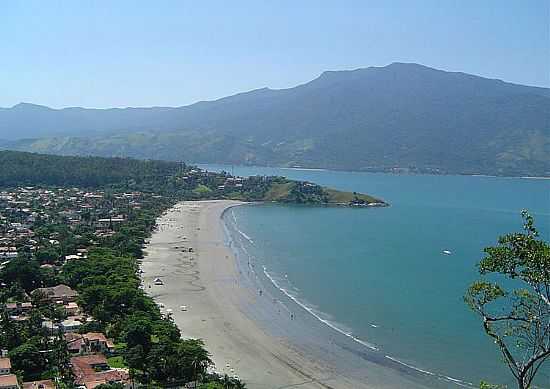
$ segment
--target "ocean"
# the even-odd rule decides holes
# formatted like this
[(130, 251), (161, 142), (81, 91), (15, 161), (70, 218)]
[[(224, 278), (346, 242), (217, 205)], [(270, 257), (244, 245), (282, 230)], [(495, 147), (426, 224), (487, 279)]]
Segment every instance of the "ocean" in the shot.
[[(365, 350), (365, 357), (373, 361), (384, 360), (403, 374), (418, 375), (428, 387), (445, 387), (477, 385), (481, 380), (512, 385), (513, 380), (504, 366), (496, 347), (483, 332), (479, 318), (465, 305), (462, 298), (468, 285), (477, 278), (476, 264), (482, 257), (483, 248), (496, 243), (498, 235), (521, 230), (521, 209), (527, 209), (533, 215), (543, 238), (550, 240), (550, 180), (534, 179), (459, 176), (399, 175), (367, 173), (203, 165), (208, 171), (231, 170), (237, 175), (282, 175), (293, 179), (306, 180), (343, 190), (363, 192), (388, 201), (392, 206), (384, 208), (361, 209), (264, 204), (232, 208), (224, 217), (235, 248), (240, 254), (243, 272), (252, 269), (257, 283), (251, 279), (251, 288), (266, 288), (265, 283), (281, 293), (274, 298), (288, 314), (301, 318), (307, 317), (308, 326), (317, 325), (325, 331), (354, 344), (355, 353), (361, 355), (361, 347)], [(550, 386), (550, 366), (546, 366), (539, 384)], [(443, 250), (450, 250), (452, 255), (444, 255)]]

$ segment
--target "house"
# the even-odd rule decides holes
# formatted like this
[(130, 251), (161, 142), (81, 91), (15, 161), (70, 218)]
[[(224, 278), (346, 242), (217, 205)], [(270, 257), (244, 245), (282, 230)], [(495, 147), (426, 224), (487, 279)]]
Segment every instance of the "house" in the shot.
[(77, 303), (73, 302), (70, 302), (62, 307), (64, 308), (66, 314), (69, 316), (74, 316), (78, 314), (79, 312), (79, 307)]
[(11, 362), (10, 358), (6, 357), (2, 357), (1, 359), (0, 357), (0, 376), (5, 375), (9, 375), (11, 372)]
[(77, 297), (78, 297), (78, 293), (66, 285), (61, 284), (54, 287), (40, 288), (37, 289), (32, 292), (33, 294), (38, 293), (43, 293), (46, 298), (47, 299), (52, 302), (56, 302), (61, 301), (65, 304), (76, 301)]
[(103, 333), (93, 332), (83, 334), (71, 333), (65, 334), (65, 339), (67, 343), (67, 347), (70, 353), (77, 354), (95, 353), (99, 352), (104, 353), (109, 353), (114, 351), (114, 345), (111, 340), (107, 339)]
[(36, 381), (24, 382), (23, 385), (23, 389), (55, 389), (55, 385), (53, 381), (51, 380), (42, 380), (40, 381)]
[(79, 356), (75, 356), (70, 359), (74, 375), (75, 375), (75, 383), (85, 376), (96, 372), (109, 370), (109, 368), (106, 357), (102, 354), (89, 354), (91, 355)]
[(9, 374), (5, 375), (0, 375), (0, 389), (19, 389), (19, 385), (17, 380), (17, 376), (14, 374)]
[(67, 319), (63, 320), (60, 325), (63, 332), (67, 333), (70, 332), (74, 332), (78, 330), (83, 323), (81, 317), (75, 316), (68, 316)]
[(5, 304), (5, 308), (7, 312), (10, 316), (14, 315), (18, 315), (22, 314), (27, 313), (33, 308), (32, 303), (28, 302), (16, 302), (14, 303), (7, 303)]
[(97, 228), (106, 229), (115, 229), (122, 223), (126, 221), (126, 219), (122, 217), (118, 217), (114, 218), (108, 218), (98, 219), (96, 223), (95, 224)]
[(75, 383), (88, 389), (92, 389), (102, 384), (109, 383), (121, 383), (125, 385), (125, 387), (131, 387), (130, 382), (129, 375), (127, 371), (120, 369), (110, 369), (107, 363), (105, 356), (101, 354), (93, 354), (89, 355), (72, 357), (71, 360), (72, 369), (75, 379)]

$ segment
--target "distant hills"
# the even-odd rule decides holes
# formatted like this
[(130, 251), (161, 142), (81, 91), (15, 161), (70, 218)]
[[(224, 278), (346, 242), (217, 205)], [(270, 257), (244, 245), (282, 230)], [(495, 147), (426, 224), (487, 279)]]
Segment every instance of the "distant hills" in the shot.
[(30, 104), (20, 104), (0, 110), (0, 146), (10, 149), (60, 154), (122, 156), (213, 163), (295, 166), (374, 171), (410, 171), (414, 172), (550, 176), (550, 89), (517, 85), (462, 73), (446, 72), (415, 64), (396, 63), (383, 67), (372, 67), (350, 71), (329, 71), (310, 82), (293, 88), (278, 90), (264, 88), (212, 101), (177, 108), (157, 107), (153, 108), (101, 109), (68, 108), (57, 110)]

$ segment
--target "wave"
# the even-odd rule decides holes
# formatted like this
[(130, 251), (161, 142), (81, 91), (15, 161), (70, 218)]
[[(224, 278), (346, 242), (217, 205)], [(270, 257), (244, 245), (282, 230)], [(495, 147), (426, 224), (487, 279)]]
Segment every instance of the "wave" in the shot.
[[(269, 273), (267, 267), (262, 265), (263, 273), (266, 278), (271, 282), (274, 287), (320, 322), (339, 333), (374, 352), (381, 352), (380, 348), (377, 346), (354, 336), (352, 332), (344, 330), (334, 323), (324, 318), (310, 306), (300, 300), (286, 288), (277, 281), (273, 275)], [(384, 355), (385, 358), (393, 362), (418, 373), (426, 375), (455, 384), (461, 387), (470, 388), (476, 388), (473, 384), (456, 378), (432, 372), (401, 361), (398, 359), (389, 355)], [(248, 259), (248, 268), (259, 282), (258, 276), (250, 264), (253, 257), (248, 251), (243, 244), (239, 244), (239, 248)], [(237, 227), (237, 221), (234, 213), (232, 211), (232, 226), (235, 231), (249, 242), (253, 244), (253, 240)], [(231, 237), (230, 229), (225, 225), (227, 234), (232, 243), (237, 243)], [(379, 328), (378, 324), (370, 323), (371, 328)], [(290, 288), (297, 292), (298, 289), (290, 284)], [(289, 308), (283, 304), (284, 307), (290, 312)]]
[(353, 334), (342, 329), (337, 326), (328, 320), (323, 318), (318, 314), (310, 307), (291, 294), (287, 289), (279, 285), (279, 284), (271, 275), (267, 270), (265, 266), (263, 266), (263, 272), (266, 277), (270, 280), (273, 285), (285, 295), (321, 322), (343, 335), (368, 348), (375, 351), (379, 351), (379, 348), (354, 336)]
[(475, 386), (471, 383), (458, 379), (448, 376), (439, 374), (418, 368), (418, 367), (408, 364), (388, 355), (385, 355), (385, 359), (386, 358), (394, 362), (413, 370), (417, 371), (421, 373), (439, 378), (448, 381), (450, 381), (458, 385), (463, 387), (474, 388)]
[(252, 244), (254, 244), (254, 242), (247, 234), (242, 231), (237, 227), (238, 225), (237, 220), (235, 214), (232, 209), (231, 213), (233, 220), (235, 230), (248, 241)]

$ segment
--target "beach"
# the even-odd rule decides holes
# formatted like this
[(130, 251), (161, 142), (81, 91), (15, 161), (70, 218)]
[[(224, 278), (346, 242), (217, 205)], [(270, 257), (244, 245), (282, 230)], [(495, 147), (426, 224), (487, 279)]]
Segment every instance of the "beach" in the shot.
[[(220, 200), (216, 201), (190, 201), (180, 203), (165, 213), (158, 221), (158, 229), (152, 236), (146, 248), (146, 254), (141, 266), (144, 288), (160, 305), (163, 312), (170, 312), (185, 338), (202, 338), (215, 364), (215, 371), (242, 379), (249, 388), (287, 388), (291, 387), (308, 388), (422, 388), (426, 387), (389, 368), (358, 357), (345, 348), (337, 348), (333, 342), (330, 350), (318, 349), (319, 354), (290, 342), (287, 333), (298, 327), (297, 320), (279, 315), (270, 307), (266, 297), (245, 283), (233, 252), (226, 244), (225, 234), (221, 219), (223, 212), (229, 208), (243, 204), (237, 201)], [(277, 327), (276, 335), (269, 331), (250, 314), (258, 306), (262, 307), (261, 314), (265, 322), (273, 322)], [(162, 285), (155, 285), (155, 278), (162, 280)], [(273, 313), (273, 318), (264, 318)], [(337, 365), (342, 361), (344, 368)], [(319, 355), (326, 354), (326, 358)]]

